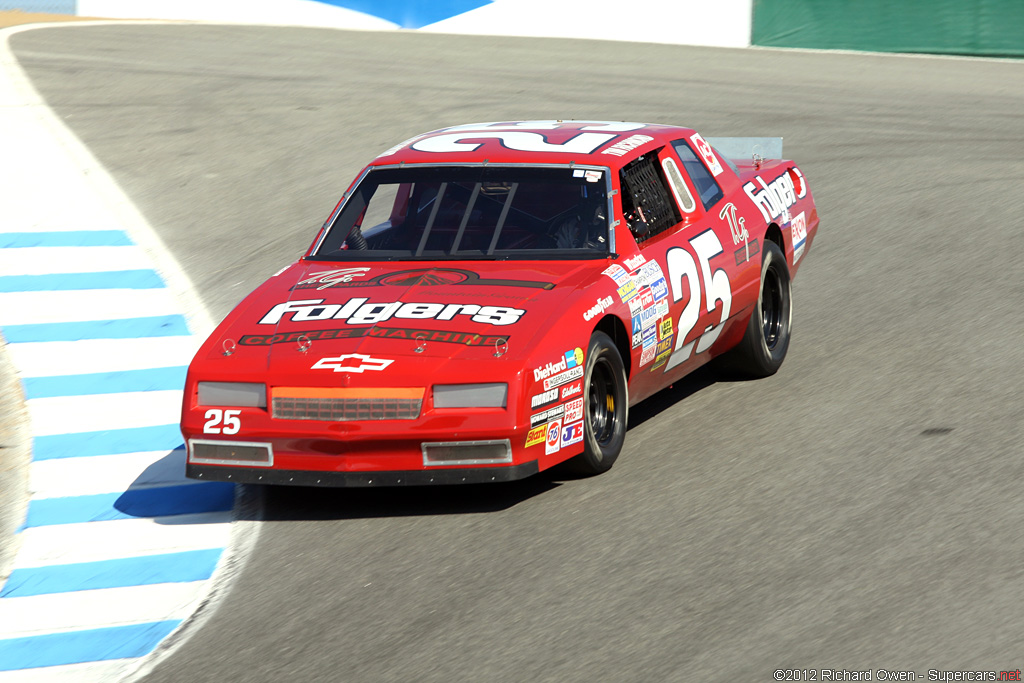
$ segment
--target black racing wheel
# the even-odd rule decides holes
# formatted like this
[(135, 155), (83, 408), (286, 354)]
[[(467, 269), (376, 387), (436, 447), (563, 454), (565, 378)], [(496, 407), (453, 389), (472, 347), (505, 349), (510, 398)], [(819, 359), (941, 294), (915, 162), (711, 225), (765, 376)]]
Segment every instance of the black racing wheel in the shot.
[(767, 377), (777, 372), (786, 356), (791, 336), (792, 305), (790, 272), (782, 249), (773, 242), (765, 240), (764, 245), (761, 273), (761, 286), (757, 303), (752, 314), (743, 338), (737, 346), (722, 357), (723, 364), (727, 369), (752, 378)]
[(628, 409), (628, 390), (625, 370), (619, 351), (610, 337), (603, 332), (597, 331), (592, 336), (587, 350), (584, 381), (584, 452), (568, 461), (570, 469), (580, 474), (591, 475), (603, 473), (611, 468), (623, 447), (627, 425)]

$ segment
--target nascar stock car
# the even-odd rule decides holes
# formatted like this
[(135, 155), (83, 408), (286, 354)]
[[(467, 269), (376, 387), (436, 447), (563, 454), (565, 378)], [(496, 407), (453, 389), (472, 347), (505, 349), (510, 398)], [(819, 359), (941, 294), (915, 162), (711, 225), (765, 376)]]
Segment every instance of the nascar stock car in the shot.
[(787, 354), (791, 327), (791, 281), (814, 238), (819, 223), (812, 195), (798, 166), (782, 159), (782, 138), (709, 138), (685, 127), (617, 122), (541, 121), (458, 126), (420, 135), (383, 152), (356, 177), (302, 258), (270, 278), (234, 308), (199, 350), (188, 370), (181, 418), (189, 478), (253, 483), (350, 486), (509, 481), (561, 464), (594, 475), (612, 467), (625, 441), (628, 409), (712, 359), (753, 378), (774, 374)]

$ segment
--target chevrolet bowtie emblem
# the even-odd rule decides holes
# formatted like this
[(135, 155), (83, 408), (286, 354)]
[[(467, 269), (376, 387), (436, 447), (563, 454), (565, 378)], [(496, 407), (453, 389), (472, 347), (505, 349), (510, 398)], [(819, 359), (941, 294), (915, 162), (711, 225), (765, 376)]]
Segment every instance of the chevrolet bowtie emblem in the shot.
[(347, 354), (337, 357), (320, 358), (310, 369), (330, 369), (336, 372), (350, 372), (361, 373), (367, 370), (382, 371), (395, 361), (388, 359), (379, 359), (360, 354)]

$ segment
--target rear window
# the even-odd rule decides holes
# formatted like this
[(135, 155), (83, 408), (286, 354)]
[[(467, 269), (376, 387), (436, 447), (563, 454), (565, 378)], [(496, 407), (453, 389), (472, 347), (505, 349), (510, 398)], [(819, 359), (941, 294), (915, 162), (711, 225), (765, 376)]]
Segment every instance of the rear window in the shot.
[(697, 191), (700, 200), (705, 209), (708, 209), (723, 197), (724, 193), (710, 172), (694, 151), (685, 140), (678, 140), (671, 143)]

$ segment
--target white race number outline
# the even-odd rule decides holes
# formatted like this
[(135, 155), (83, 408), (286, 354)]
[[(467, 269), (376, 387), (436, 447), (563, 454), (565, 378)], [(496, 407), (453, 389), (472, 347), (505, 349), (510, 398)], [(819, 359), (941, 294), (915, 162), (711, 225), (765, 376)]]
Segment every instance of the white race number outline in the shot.
[(461, 142), (465, 140), (497, 139), (504, 146), (513, 150), (527, 152), (558, 152), (580, 154), (590, 154), (622, 133), (644, 128), (644, 124), (629, 122), (586, 122), (592, 124), (579, 127), (580, 133), (561, 144), (550, 144), (544, 135), (533, 130), (556, 130), (583, 122), (534, 121), (530, 122), (472, 124), (445, 129), (437, 134), (420, 138), (411, 145), (412, 149), (422, 152), (446, 153), (475, 151), (483, 142)]
[(576, 154), (589, 154), (618, 136), (614, 134), (589, 132), (581, 133), (561, 144), (548, 143), (545, 137), (540, 133), (523, 131), (490, 131), (486, 132), (475, 132), (444, 134), (421, 139), (413, 144), (412, 148), (421, 152), (446, 153), (457, 152), (471, 152), (480, 147), (483, 142), (459, 142), (465, 139), (477, 140), (486, 139), (498, 139), (506, 147), (513, 150), (527, 152), (560, 152)]
[[(712, 272), (710, 260), (723, 252), (721, 242), (713, 230), (709, 229), (693, 238), (689, 242), (697, 256), (696, 260), (688, 251), (680, 247), (671, 247), (666, 254), (669, 282), (672, 288), (673, 302), (678, 302), (683, 296), (682, 280), (686, 277), (690, 291), (690, 296), (679, 317), (675, 349), (665, 365), (665, 372), (690, 359), (695, 347), (698, 354), (708, 350), (718, 338), (731, 310), (732, 296), (731, 285), (727, 272), (721, 267)], [(700, 317), (701, 289), (706, 293), (706, 309), (708, 313), (714, 312), (718, 301), (722, 302), (721, 318), (717, 325), (708, 326), (700, 337), (685, 344), (686, 338), (696, 325)]]

